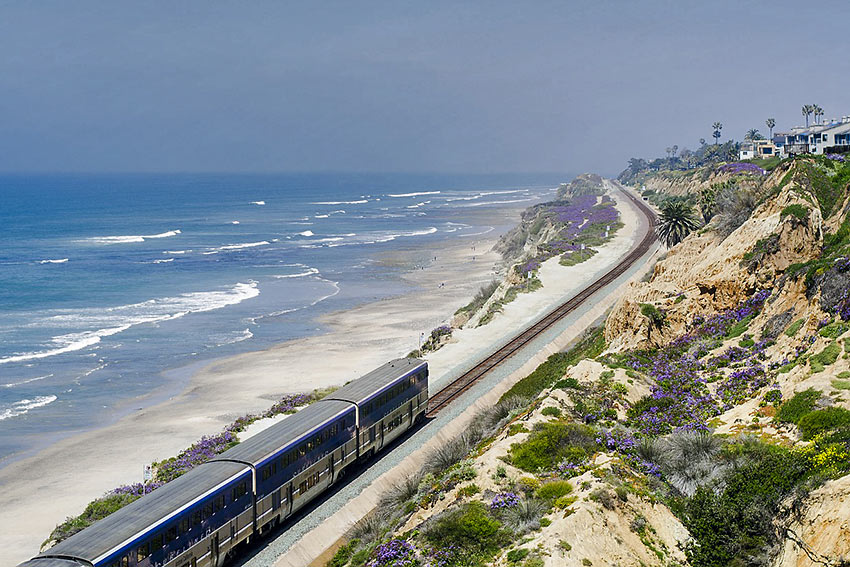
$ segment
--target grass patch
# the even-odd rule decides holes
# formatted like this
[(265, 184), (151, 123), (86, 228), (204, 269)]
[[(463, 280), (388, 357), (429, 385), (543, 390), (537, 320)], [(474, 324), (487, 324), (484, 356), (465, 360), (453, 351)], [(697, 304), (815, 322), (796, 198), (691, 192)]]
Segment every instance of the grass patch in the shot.
[(781, 404), (776, 419), (781, 422), (786, 423), (796, 423), (806, 414), (812, 411), (821, 396), (821, 392), (810, 388), (806, 390), (798, 393), (788, 400)]
[(805, 320), (801, 318), (793, 323), (791, 325), (785, 332), (786, 336), (793, 337), (800, 329), (804, 325)]
[(798, 426), (804, 440), (809, 440), (817, 435), (843, 426), (850, 425), (850, 411), (840, 407), (830, 407), (825, 409), (810, 412), (803, 416), (799, 421)]
[(824, 350), (817, 354), (810, 357), (810, 365), (813, 373), (824, 371), (824, 367), (834, 364), (841, 352), (841, 346), (836, 342), (832, 342), (824, 348)]
[(836, 321), (825, 326), (819, 331), (819, 335), (827, 338), (836, 339), (849, 330), (850, 330), (850, 323), (840, 321)]
[(801, 221), (806, 222), (809, 216), (809, 209), (803, 205), (797, 204), (793, 204), (786, 207), (782, 210), (780, 216), (782, 220), (786, 217), (791, 216)]
[(427, 541), (436, 547), (448, 548), (453, 545), (460, 550), (462, 556), (476, 559), (469, 564), (474, 565), (486, 562), (504, 546), (511, 542), (511, 537), (509, 532), (503, 528), (501, 522), (490, 514), (484, 504), (478, 501), (473, 501), (464, 504), (439, 516), (425, 531), (424, 536)]
[(602, 326), (588, 331), (573, 348), (567, 351), (553, 354), (530, 374), (518, 382), (502, 395), (500, 401), (513, 397), (535, 398), (541, 392), (552, 385), (563, 377), (569, 367), (586, 358), (594, 358), (603, 352), (605, 345)]
[(563, 461), (575, 464), (580, 464), (596, 451), (595, 433), (593, 429), (581, 424), (561, 422), (545, 422), (536, 424), (533, 430), (525, 442), (512, 444), (509, 453), (510, 463), (520, 469), (529, 472), (535, 472), (543, 470), (550, 470)]
[(753, 319), (755, 315), (750, 315), (731, 326), (727, 332), (726, 338), (736, 338), (744, 334), (747, 330), (750, 323)]
[(544, 484), (535, 491), (535, 496), (542, 500), (553, 502), (571, 493), (573, 489), (572, 485), (567, 480), (555, 480)]
[(473, 298), (471, 302), (457, 310), (455, 315), (464, 313), (473, 314), (481, 308), (492, 295), (500, 285), (498, 281), (494, 280), (489, 283), (482, 286)]

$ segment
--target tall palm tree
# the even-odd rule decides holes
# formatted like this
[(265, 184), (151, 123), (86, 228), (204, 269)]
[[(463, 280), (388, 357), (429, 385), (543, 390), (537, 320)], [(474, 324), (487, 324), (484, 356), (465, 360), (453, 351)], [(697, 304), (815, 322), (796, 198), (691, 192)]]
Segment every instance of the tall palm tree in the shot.
[(766, 126), (768, 127), (770, 132), (769, 139), (773, 140), (773, 127), (774, 129), (776, 123), (774, 118), (768, 118), (765, 122)]
[(668, 158), (671, 156), (672, 149), (671, 147), (667, 147), (665, 150), (666, 153)]
[(763, 139), (763, 137), (760, 133), (758, 129), (752, 128), (746, 132), (744, 140), (751, 141)]
[(705, 146), (706, 144), (706, 140), (704, 138), (700, 138), (699, 141), (699, 142), (701, 146)]
[(718, 122), (714, 122), (712, 126), (713, 132), (712, 136), (715, 138), (715, 144), (718, 144), (721, 133), (721, 131), (723, 127), (722, 123)]
[(810, 126), (809, 125), (809, 117), (813, 112), (813, 110), (812, 105), (808, 104), (802, 106), (801, 111), (805, 118), (806, 122), (806, 127)]
[(678, 145), (676, 145), (674, 144), (671, 149), (672, 153), (672, 156), (675, 157), (678, 152), (679, 148)]
[(700, 226), (691, 206), (684, 202), (676, 200), (668, 200), (661, 205), (661, 213), (656, 230), (658, 237), (670, 248), (682, 241), (685, 237)]
[(812, 109), (814, 117), (815, 117), (815, 121), (817, 124), (822, 123), (822, 116), (824, 115), (824, 111), (820, 106), (815, 104), (816, 105), (812, 105)]

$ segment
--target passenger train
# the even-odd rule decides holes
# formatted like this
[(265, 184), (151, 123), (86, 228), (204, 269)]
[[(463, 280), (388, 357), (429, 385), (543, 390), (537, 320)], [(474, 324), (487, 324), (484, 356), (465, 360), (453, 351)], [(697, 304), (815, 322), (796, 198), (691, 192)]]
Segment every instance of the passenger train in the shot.
[(26, 567), (220, 567), (237, 546), (266, 533), (338, 481), (351, 464), (368, 459), (423, 418), (428, 404), (428, 365), (420, 359), (408, 358), (393, 360), (341, 388), (132, 503), (20, 565)]

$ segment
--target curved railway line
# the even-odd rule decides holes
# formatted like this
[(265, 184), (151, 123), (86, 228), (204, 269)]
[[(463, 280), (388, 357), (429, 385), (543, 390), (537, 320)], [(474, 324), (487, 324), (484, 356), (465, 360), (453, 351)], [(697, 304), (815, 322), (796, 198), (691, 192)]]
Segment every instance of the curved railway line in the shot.
[(426, 417), (433, 417), (449, 404), (482, 379), (485, 375), (526, 345), (561, 319), (576, 309), (595, 293), (616, 279), (647, 252), (655, 239), (655, 228), (656, 220), (654, 212), (642, 201), (626, 190), (620, 190), (644, 213), (648, 224), (647, 232), (641, 241), (616, 265), (602, 276), (580, 291), (573, 297), (557, 307), (468, 370), (455, 380), (430, 397)]

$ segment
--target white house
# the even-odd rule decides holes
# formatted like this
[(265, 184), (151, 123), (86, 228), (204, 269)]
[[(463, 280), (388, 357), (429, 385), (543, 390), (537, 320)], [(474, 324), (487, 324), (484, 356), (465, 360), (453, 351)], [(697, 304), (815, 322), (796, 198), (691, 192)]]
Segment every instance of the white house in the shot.
[(791, 132), (785, 134), (785, 154), (790, 155), (805, 153), (821, 154), (833, 152), (845, 152), (850, 150), (850, 116), (845, 116), (840, 120), (834, 120), (824, 124), (813, 125), (808, 127), (798, 127), (792, 128)]

